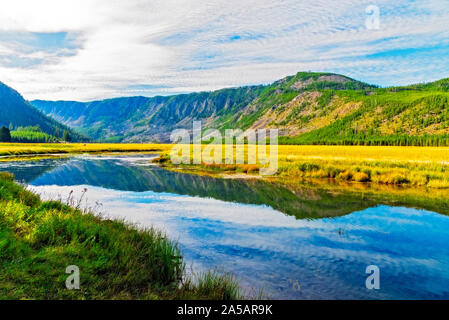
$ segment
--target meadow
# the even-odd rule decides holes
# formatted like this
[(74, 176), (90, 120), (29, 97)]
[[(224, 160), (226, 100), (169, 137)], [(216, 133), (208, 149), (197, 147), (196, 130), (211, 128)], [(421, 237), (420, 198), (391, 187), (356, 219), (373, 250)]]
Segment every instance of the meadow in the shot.
[[(82, 210), (73, 198), (64, 203), (55, 201), (46, 202), (13, 181), (14, 176), (0, 172), (0, 297), (10, 299), (237, 299), (245, 297), (237, 282), (230, 276), (214, 272), (207, 272), (192, 276), (187, 274), (183, 258), (177, 244), (157, 229), (140, 229), (123, 221), (111, 220), (95, 214), (88, 208)], [(262, 178), (274, 184), (280, 184), (299, 194), (304, 191), (303, 184), (334, 193), (351, 191), (374, 199), (387, 197), (393, 203), (410, 205), (446, 213), (449, 207), (446, 201), (449, 184), (449, 148), (441, 147), (338, 146), (308, 146), (278, 145), (278, 172), (273, 176), (262, 177), (258, 174), (262, 164), (220, 164), (178, 165), (171, 163), (169, 155), (173, 145), (163, 144), (0, 144), (1, 161), (19, 160), (87, 153), (154, 153), (160, 156), (153, 161), (170, 170), (227, 178)], [(82, 290), (65, 290), (65, 268), (74, 262), (83, 270)], [(233, 146), (234, 156), (237, 149), (243, 146)]]
[(279, 166), (278, 175), (293, 178), (333, 179), (353, 182), (413, 186), (423, 186), (437, 188), (449, 188), (449, 147), (408, 147), (386, 146), (279, 146)]
[[(291, 180), (308, 180), (312, 179), (345, 181), (351, 183), (367, 183), (409, 186), (422, 186), (434, 188), (449, 188), (449, 147), (379, 146), (344, 146), (322, 145), (278, 145), (278, 169), (275, 177)], [(262, 165), (234, 165), (216, 164), (186, 165), (174, 165), (170, 163), (169, 155), (173, 145), (167, 144), (131, 144), (71, 143), (39, 144), (1, 143), (0, 148), (0, 156), (11, 156), (94, 153), (123, 152), (147, 152), (161, 154), (160, 158), (156, 161), (165, 166), (197, 170), (214, 173), (244, 173), (257, 174)], [(4, 157), (1, 161), (9, 161), (14, 158)], [(234, 158), (236, 151), (236, 146), (234, 146)], [(226, 155), (223, 150), (223, 160)], [(206, 146), (202, 145), (203, 151)]]
[[(305, 180), (338, 181), (350, 183), (355, 183), (408, 186), (414, 187), (449, 188), (449, 147), (414, 147), (382, 146), (354, 146), (278, 145), (278, 169), (273, 178), (284, 181), (296, 182)], [(203, 163), (199, 165), (177, 165), (176, 167), (192, 170), (198, 169), (217, 174), (222, 173), (243, 173), (257, 174), (263, 165), (259, 164), (211, 164)], [(171, 167), (168, 153), (163, 153), (157, 162), (162, 162)], [(245, 147), (245, 156), (247, 159), (247, 147)], [(236, 152), (234, 146), (234, 158)]]
[(168, 151), (172, 146), (165, 144), (112, 144), (90, 143), (39, 143), (35, 144), (31, 143), (0, 143), (0, 156), (31, 155), (54, 154), (69, 154), (90, 153), (113, 152), (155, 152)]

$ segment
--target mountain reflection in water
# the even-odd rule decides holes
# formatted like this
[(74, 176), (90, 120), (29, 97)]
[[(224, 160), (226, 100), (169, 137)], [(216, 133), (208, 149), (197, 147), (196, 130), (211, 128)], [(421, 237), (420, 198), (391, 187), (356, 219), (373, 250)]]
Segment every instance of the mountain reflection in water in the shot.
[[(64, 198), (73, 189), (78, 196), (84, 188), (88, 188), (86, 200), (103, 203), (102, 209), (108, 216), (125, 219), (142, 226), (154, 226), (163, 230), (173, 239), (178, 240), (186, 261), (194, 266), (195, 270), (216, 268), (234, 273), (244, 288), (264, 289), (265, 293), (274, 298), (299, 299), (382, 299), (449, 298), (449, 246), (449, 217), (429, 211), (404, 207), (409, 206), (421, 207), (412, 199), (394, 199), (394, 203), (402, 206), (389, 206), (391, 198), (374, 197), (359, 193), (344, 193), (315, 188), (298, 187), (293, 191), (282, 186), (259, 180), (218, 179), (169, 171), (150, 165), (149, 157), (126, 156), (122, 157), (80, 157), (22, 162), (0, 163), (0, 170), (13, 172), (17, 180), (24, 181), (45, 198)], [(365, 288), (366, 267), (372, 264), (379, 266), (381, 274), (381, 290), (369, 290)], [(429, 208), (446, 208), (434, 202), (429, 204)]]

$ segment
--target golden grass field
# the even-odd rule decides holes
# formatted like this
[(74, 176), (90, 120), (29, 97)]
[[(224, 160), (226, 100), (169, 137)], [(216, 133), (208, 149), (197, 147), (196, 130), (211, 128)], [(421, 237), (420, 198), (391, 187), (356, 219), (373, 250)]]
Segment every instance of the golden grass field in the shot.
[[(449, 147), (402, 147), (380, 146), (327, 146), (279, 145), (278, 150), (278, 168), (276, 176), (290, 181), (313, 180), (318, 179), (323, 180), (327, 179), (350, 182), (410, 186), (423, 186), (435, 188), (449, 188)], [(201, 168), (217, 172), (225, 172), (256, 173), (262, 165), (249, 165), (201, 164)], [(198, 167), (190, 165), (185, 167), (193, 168)]]
[(415, 147), (393, 146), (321, 146), (317, 145), (309, 146), (286, 146), (279, 146), (279, 155), (280, 159), (288, 160), (305, 159), (338, 160), (352, 160), (375, 161), (387, 161), (394, 162), (398, 161), (417, 162), (421, 162), (442, 163), (449, 164), (449, 147)]
[[(275, 176), (291, 180), (328, 179), (351, 182), (399, 185), (422, 186), (437, 188), (449, 188), (449, 147), (401, 147), (379, 146), (305, 146), (279, 145), (278, 150), (279, 168)], [(153, 152), (168, 155), (173, 146), (169, 144), (58, 144), (35, 144), (1, 143), (0, 148), (0, 156), (10, 156), (52, 154), (127, 152)], [(224, 172), (230, 172), (257, 173), (259, 165), (204, 165), (188, 166), (192, 168), (196, 167), (205, 170)], [(10, 161), (11, 157), (5, 157), (2, 161)]]
[(37, 144), (19, 143), (0, 143), (0, 156), (17, 155), (57, 154), (60, 153), (87, 153), (110, 152), (155, 152), (168, 151), (171, 147), (171, 145), (163, 144), (112, 144), (90, 143), (85, 144), (79, 143), (61, 143), (47, 144), (41, 143)]
[(279, 146), (279, 175), (294, 178), (323, 178), (361, 182), (370, 182), (382, 184), (408, 185), (423, 186), (438, 188), (449, 188), (449, 147), (400, 147), (378, 146)]

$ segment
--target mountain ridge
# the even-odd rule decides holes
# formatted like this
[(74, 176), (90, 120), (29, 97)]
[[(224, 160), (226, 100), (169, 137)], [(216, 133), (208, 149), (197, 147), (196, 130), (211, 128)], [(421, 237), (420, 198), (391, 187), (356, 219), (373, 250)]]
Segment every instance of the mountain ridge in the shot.
[(270, 84), (228, 88), (212, 91), (168, 96), (116, 98), (89, 102), (36, 100), (31, 103), (46, 114), (98, 140), (116, 142), (149, 142), (156, 141), (167, 142), (171, 131), (178, 128), (191, 129), (193, 120), (201, 120), (204, 128), (214, 128), (222, 130), (233, 128), (247, 129), (272, 128), (280, 129), (282, 143), (315, 143), (319, 144), (338, 143), (362, 143), (363, 139), (377, 143), (384, 143), (382, 139), (392, 140), (391, 136), (412, 136), (411, 141), (417, 136), (435, 135), (445, 137), (449, 130), (449, 115), (447, 105), (449, 86), (449, 79), (443, 79), (429, 83), (395, 87), (382, 88), (359, 81), (346, 76), (333, 73), (298, 72), (297, 74), (285, 77)]
[(56, 129), (62, 134), (65, 130), (69, 131), (72, 137), (76, 140), (89, 140), (85, 137), (83, 137), (68, 127), (59, 123), (36, 108), (24, 99), (20, 93), (2, 82), (0, 82), (0, 126), (11, 127), (17, 128), (18, 127), (35, 127), (37, 124), (42, 132), (50, 136), (53, 135)]
[[(103, 139), (113, 141), (115, 137), (125, 136), (123, 141), (139, 141), (140, 136), (142, 141), (154, 140), (168, 141), (169, 132), (178, 128), (188, 128), (193, 120), (202, 120), (207, 128), (216, 125), (220, 127), (227, 127), (223, 121), (243, 109), (256, 99), (260, 97), (272, 87), (281, 88), (290, 82), (298, 87), (294, 90), (307, 90), (315, 85), (316, 81), (306, 81), (311, 78), (299, 73), (294, 76), (289, 76), (279, 80), (270, 85), (258, 85), (228, 88), (218, 90), (168, 96), (116, 98), (87, 102), (67, 101), (55, 101), (35, 100), (30, 102), (46, 114), (65, 124), (76, 128), (95, 139)], [(319, 81), (325, 89), (327, 84), (336, 89), (344, 89), (351, 83), (357, 88), (370, 88), (374, 87), (344, 76), (326, 73), (313, 73), (311, 77), (330, 76), (332, 81)]]

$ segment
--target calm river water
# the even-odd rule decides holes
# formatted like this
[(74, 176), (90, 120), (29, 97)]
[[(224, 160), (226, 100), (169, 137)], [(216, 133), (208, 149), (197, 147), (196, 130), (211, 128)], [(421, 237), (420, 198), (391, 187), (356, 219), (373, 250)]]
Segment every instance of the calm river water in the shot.
[[(165, 231), (171, 238), (178, 241), (188, 264), (195, 271), (210, 269), (233, 273), (246, 290), (263, 288), (266, 297), (281, 299), (433, 299), (449, 298), (449, 216), (417, 208), (396, 207), (352, 195), (336, 195), (314, 189), (294, 193), (282, 187), (256, 180), (219, 179), (172, 172), (150, 165), (150, 156), (88, 156), (20, 162), (0, 163), (0, 170), (13, 172), (17, 180), (25, 182), (45, 199), (66, 199), (72, 189), (76, 199), (87, 188), (82, 207), (89, 207), (110, 217), (120, 218), (144, 226), (154, 226)], [(379, 268), (380, 289), (368, 290), (365, 284), (367, 278), (366, 267), (373, 264)]]

